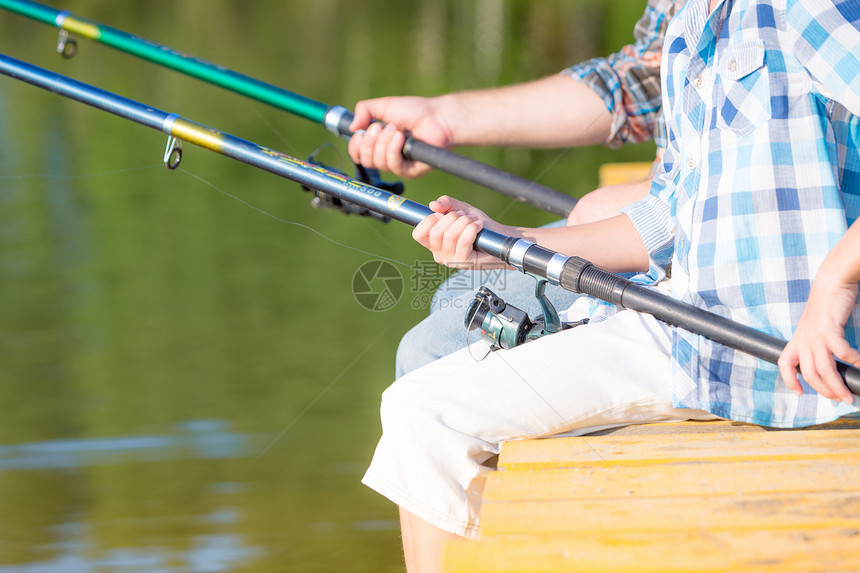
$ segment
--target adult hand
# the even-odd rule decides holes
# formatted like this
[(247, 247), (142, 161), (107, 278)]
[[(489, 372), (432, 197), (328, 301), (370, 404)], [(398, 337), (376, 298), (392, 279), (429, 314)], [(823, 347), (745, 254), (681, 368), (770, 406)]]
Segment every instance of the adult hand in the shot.
[(453, 144), (453, 131), (444, 120), (439, 98), (406, 97), (387, 97), (362, 101), (356, 104), (353, 122), (349, 129), (354, 132), (348, 144), (348, 152), (354, 162), (369, 167), (391, 172), (401, 177), (414, 178), (425, 174), (431, 169), (428, 165), (403, 158), (402, 151), (406, 138), (406, 132), (427, 143), (438, 147), (447, 148)]
[(504, 263), (495, 257), (474, 250), (473, 245), (479, 232), (485, 228), (509, 235), (515, 234), (513, 229), (495, 222), (480, 210), (467, 203), (443, 196), (428, 205), (433, 212), (414, 228), (412, 235), (415, 240), (432, 252), (437, 263), (460, 269), (477, 269), (506, 267)]
[(844, 327), (854, 307), (858, 294), (858, 284), (854, 282), (840, 282), (820, 273), (810, 292), (810, 296), (793, 335), (780, 356), (778, 364), (782, 380), (798, 396), (803, 390), (796, 374), (798, 366), (805, 381), (823, 396), (850, 404), (854, 403), (854, 398), (836, 368), (834, 357), (860, 367), (860, 352), (850, 346), (844, 336)]

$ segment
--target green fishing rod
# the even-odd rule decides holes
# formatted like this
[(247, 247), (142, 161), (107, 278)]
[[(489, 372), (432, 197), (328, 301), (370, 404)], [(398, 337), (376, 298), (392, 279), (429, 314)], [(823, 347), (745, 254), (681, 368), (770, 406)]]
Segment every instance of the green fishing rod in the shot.
[[(341, 106), (330, 106), (151, 41), (31, 0), (0, 0), (1, 8), (61, 29), (57, 50), (66, 57), (74, 56), (78, 48), (73, 35), (85, 37), (116, 49), (265, 103), (322, 125), (337, 136), (351, 138), (352, 132), (348, 129), (353, 120), (353, 113)], [(408, 136), (401, 152), (405, 158), (425, 163), (435, 168), (563, 217), (569, 214), (576, 202), (575, 198), (545, 186), (461, 155)]]
[[(168, 149), (164, 160), (168, 162), (179, 141), (186, 141), (393, 219), (415, 226), (433, 212), (429, 207), (326, 169), (220, 131), (46, 70), (16, 59), (0, 54), (0, 73), (168, 134)], [(474, 247), (522, 271), (573, 292), (587, 294), (621, 307), (649, 314), (660, 320), (769, 362), (776, 363), (785, 345), (785, 341), (705, 310), (672, 298), (596, 267), (584, 259), (564, 255), (522, 239), (483, 229), (477, 236)], [(844, 362), (836, 363), (852, 393), (860, 397), (860, 370)]]

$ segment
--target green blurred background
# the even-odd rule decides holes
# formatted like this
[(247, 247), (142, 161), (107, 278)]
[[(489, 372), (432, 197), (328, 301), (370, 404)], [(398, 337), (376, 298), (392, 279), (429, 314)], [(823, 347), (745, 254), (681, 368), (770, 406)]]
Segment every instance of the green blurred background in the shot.
[[(409, 266), (428, 268), (429, 255), (410, 240), (410, 228), (311, 208), (309, 195), (294, 184), (188, 144), (180, 171), (169, 172), (160, 164), (165, 137), (140, 126), (0, 76), (0, 498), (0, 573), (229, 571), (364, 572), (402, 570), (395, 507), (359, 483), (379, 434), (378, 396), (391, 381), (398, 338), (425, 315), (431, 288)], [(332, 105), (352, 107), (359, 98), (406, 93), (427, 95), (534, 79), (627, 44), (645, 3), (626, 0), (426, 0), (422, 1), (56, 0), (51, 5), (157, 41)], [(67, 62), (55, 54), (56, 29), (0, 11), (0, 51), (304, 159), (324, 143), (322, 158), (335, 165), (346, 162), (345, 145), (317, 125), (80, 39), (78, 56)], [(463, 150), (470, 156), (578, 196), (594, 188), (602, 162), (651, 159), (654, 147), (643, 145), (615, 152), (599, 147), (571, 150)], [(407, 197), (425, 203), (443, 192), (467, 199), (508, 223), (542, 225), (554, 217), (440, 172), (407, 184)], [(397, 306), (384, 312), (368, 312), (352, 297), (352, 278), (361, 264), (382, 258), (399, 260), (406, 290)]]

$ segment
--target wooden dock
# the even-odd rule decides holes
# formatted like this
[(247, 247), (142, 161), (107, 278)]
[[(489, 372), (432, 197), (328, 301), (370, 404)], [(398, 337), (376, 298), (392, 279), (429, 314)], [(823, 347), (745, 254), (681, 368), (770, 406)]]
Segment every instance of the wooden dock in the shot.
[(580, 572), (686, 572), (799, 573), (860, 571), (860, 419), (848, 419), (804, 430), (768, 430), (755, 426), (722, 421), (642, 425), (581, 437), (505, 442), (499, 460), (499, 471), (491, 473), (483, 496), (481, 541), (456, 541), (445, 546), (444, 569), (447, 573)]
[[(444, 557), (445, 573), (608, 573), (668, 573), (691, 572), (777, 573), (860, 572), (860, 419), (846, 419), (810, 429), (777, 431), (731, 422), (691, 422), (632, 426), (585, 437), (518, 441), (503, 444), (497, 471), (490, 474), (484, 494), (482, 513), (482, 540), (449, 542)], [(640, 179), (648, 176), (651, 162), (606, 164), (600, 167), (600, 187)]]

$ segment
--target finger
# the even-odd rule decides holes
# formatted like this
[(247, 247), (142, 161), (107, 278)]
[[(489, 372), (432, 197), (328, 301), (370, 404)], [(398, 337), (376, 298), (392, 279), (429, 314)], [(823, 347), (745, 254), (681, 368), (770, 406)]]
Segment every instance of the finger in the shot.
[(355, 132), (359, 130), (366, 129), (370, 124), (372, 120), (372, 116), (369, 109), (370, 107), (367, 101), (362, 101), (357, 103), (355, 107), (353, 120), (349, 127), (350, 131)]
[(778, 359), (778, 364), (780, 375), (785, 385), (796, 395), (801, 395), (803, 392), (802, 386), (799, 381), (797, 374), (797, 367), (799, 364), (799, 359), (793, 345), (788, 344), (783, 351)]
[(429, 232), (442, 216), (436, 212), (424, 218), (419, 224), (414, 227), (412, 234), (413, 239), (423, 246), (429, 249)]
[(845, 339), (837, 339), (832, 344), (833, 355), (840, 360), (856, 366), (860, 365), (860, 350), (853, 348)]
[[(460, 218), (455, 212), (451, 212), (442, 216), (430, 231), (428, 236), (430, 248), (436, 255), (442, 255), (444, 248), (444, 240), (445, 234), (452, 225)], [(436, 258), (438, 262), (439, 257)]]
[(447, 198), (451, 205), (450, 210), (457, 210), (467, 212), (471, 210), (476, 210), (472, 205), (464, 201), (459, 200), (448, 197)]
[(479, 209), (464, 201), (448, 198), (450, 205), (449, 210), (457, 210), (473, 216), (480, 219), (488, 219), (487, 215)]
[(821, 395), (829, 399), (834, 399), (836, 396), (820, 375), (818, 364), (816, 362), (815, 355), (811, 349), (806, 348), (800, 351), (799, 355), (800, 361), (800, 371), (805, 381)]
[(477, 218), (469, 224), (460, 235), (456, 247), (455, 260), (460, 260), (466, 262), (474, 262), (477, 257), (477, 253), (474, 249), (474, 244), (478, 234), (483, 228), (483, 222)]
[(464, 254), (464, 249), (459, 248), (461, 236), (468, 226), (474, 222), (474, 219), (459, 212), (455, 212), (459, 216), (445, 232), (442, 242), (442, 251), (447, 258), (446, 263), (468, 263), (471, 256), (470, 248)]
[(367, 167), (376, 168), (376, 164), (373, 162), (374, 156), (374, 151), (377, 141), (378, 136), (382, 128), (378, 121), (377, 123), (373, 123), (367, 128), (360, 146), (360, 163)]
[[(405, 135), (401, 130), (394, 129), (385, 150), (385, 161), (390, 167), (392, 172), (404, 177), (415, 177), (422, 174), (414, 172), (414, 163), (410, 161), (406, 161), (403, 155), (403, 148), (405, 141)], [(383, 131), (388, 130), (394, 124), (388, 124)]]
[(430, 209), (438, 213), (446, 213), (452, 209), (452, 205), (454, 200), (447, 196), (443, 195), (436, 200), (429, 203)]
[(347, 148), (348, 153), (352, 162), (356, 164), (361, 164), (361, 147), (363, 143), (365, 133), (363, 129), (361, 130), (355, 131), (348, 141)]
[(843, 380), (836, 367), (835, 359), (829, 347), (825, 345), (816, 350), (815, 358), (817, 369), (822, 386), (826, 386), (830, 394), (835, 398), (844, 401), (850, 398), (850, 393), (845, 385)]
[(839, 353), (840, 359), (841, 359), (855, 366), (860, 366), (860, 351), (852, 347), (845, 341), (845, 346), (846, 348), (844, 352)]
[[(838, 339), (833, 346), (833, 354), (836, 358), (854, 366), (860, 365), (860, 352), (843, 339)], [(843, 377), (837, 372), (839, 379), (840, 387), (838, 388), (837, 393), (844, 403), (851, 404), (855, 402), (855, 397), (845, 383)], [(836, 368), (834, 363), (834, 370)]]
[(391, 144), (392, 136), (399, 131), (393, 124), (389, 123), (384, 126), (379, 133), (376, 144), (373, 151), (373, 162), (378, 168), (397, 173), (395, 168), (400, 166), (389, 162), (390, 155), (389, 152), (389, 147)]
[[(432, 170), (431, 166), (421, 162), (412, 160), (407, 160), (403, 159), (403, 177), (416, 178), (424, 175)], [(402, 156), (402, 144), (399, 149)]]
[(434, 169), (431, 165), (409, 158), (404, 155), (405, 148), (409, 134), (405, 131), (400, 131), (399, 136), (397, 140), (398, 144), (396, 149), (392, 148), (390, 152), (397, 155), (396, 160), (402, 163), (403, 176), (411, 178), (416, 178), (424, 175)]
[(360, 101), (356, 103), (353, 120), (350, 126), (350, 130), (354, 131), (367, 128), (375, 118), (386, 122), (386, 110), (389, 104), (389, 98), (383, 97)]

